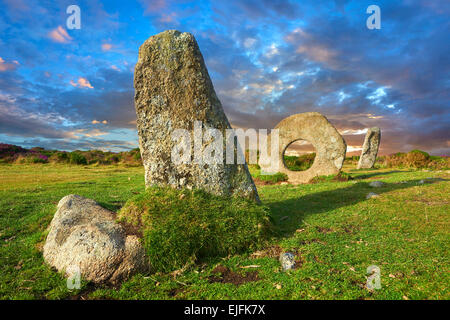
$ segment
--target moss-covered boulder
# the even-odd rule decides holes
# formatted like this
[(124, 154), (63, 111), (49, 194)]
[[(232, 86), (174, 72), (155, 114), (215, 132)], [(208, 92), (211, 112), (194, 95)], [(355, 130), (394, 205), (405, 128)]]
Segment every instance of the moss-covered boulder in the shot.
[(142, 235), (144, 246), (153, 271), (171, 271), (182, 267), (199, 259), (223, 256), (242, 252), (253, 249), (263, 242), (270, 233), (271, 225), (269, 212), (265, 207), (250, 200), (237, 197), (216, 196), (201, 190), (177, 189), (166, 187), (149, 187), (145, 192), (129, 200), (118, 214), (118, 221), (138, 228)]

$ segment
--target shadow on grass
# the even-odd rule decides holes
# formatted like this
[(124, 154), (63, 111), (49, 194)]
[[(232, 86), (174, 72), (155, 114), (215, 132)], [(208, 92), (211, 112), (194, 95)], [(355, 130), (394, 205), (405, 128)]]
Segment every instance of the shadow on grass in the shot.
[(98, 203), (100, 206), (109, 210), (116, 213), (125, 205), (126, 201), (126, 200), (121, 201), (117, 200), (119, 201), (108, 201), (110, 202), (99, 201)]
[[(380, 195), (387, 192), (409, 188), (415, 186), (419, 186), (421, 180), (410, 180), (403, 183), (385, 183), (383, 187), (374, 188), (369, 186), (369, 182), (358, 182), (350, 186), (333, 190), (323, 191), (277, 202), (274, 202), (266, 204), (270, 209), (273, 215), (275, 222), (275, 230), (280, 239), (291, 235), (304, 224), (303, 220), (307, 215), (325, 213), (339, 208), (353, 205), (363, 201), (371, 201), (366, 199), (369, 192), (374, 192)], [(448, 181), (448, 179), (427, 179), (425, 184), (436, 183), (442, 181)]]
[[(379, 176), (387, 175), (395, 173), (408, 172), (410, 172), (407, 170), (403, 171), (399, 170), (392, 170), (394, 171), (381, 172), (377, 172), (364, 174), (354, 177), (355, 180), (367, 179), (372, 177)], [(350, 173), (356, 174), (359, 172), (357, 171), (353, 172)]]

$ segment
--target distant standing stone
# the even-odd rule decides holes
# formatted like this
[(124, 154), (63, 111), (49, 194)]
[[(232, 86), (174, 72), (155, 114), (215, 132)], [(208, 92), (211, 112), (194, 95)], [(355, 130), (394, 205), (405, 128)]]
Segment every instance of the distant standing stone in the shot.
[[(197, 42), (192, 34), (169, 30), (151, 37), (144, 42), (139, 49), (139, 55), (134, 74), (135, 104), (140, 149), (145, 171), (145, 180), (146, 186), (156, 185), (183, 188), (199, 188), (216, 195), (239, 196), (259, 201), (257, 191), (246, 164), (200, 164), (194, 161), (178, 164), (172, 163), (171, 154), (177, 142), (172, 140), (172, 132), (177, 129), (188, 130), (191, 134), (191, 156), (195, 155), (193, 131), (196, 123), (201, 121), (203, 126), (200, 130), (208, 128), (218, 129), (225, 138), (225, 130), (231, 127), (215, 92)], [(211, 141), (203, 138), (200, 142), (200, 152), (204, 151)], [(222, 150), (224, 155), (226, 151), (225, 145)]]
[(295, 264), (295, 255), (289, 252), (285, 252), (287, 253), (281, 253), (280, 258), (279, 258), (282, 268), (284, 271), (289, 270), (294, 268)]
[(368, 129), (364, 142), (362, 149), (361, 155), (357, 167), (358, 169), (365, 168), (373, 168), (375, 163), (380, 143), (381, 135), (380, 128), (376, 127)]
[(381, 187), (385, 185), (386, 184), (380, 181), (373, 181), (369, 183), (370, 188), (371, 187), (375, 187), (376, 188)]

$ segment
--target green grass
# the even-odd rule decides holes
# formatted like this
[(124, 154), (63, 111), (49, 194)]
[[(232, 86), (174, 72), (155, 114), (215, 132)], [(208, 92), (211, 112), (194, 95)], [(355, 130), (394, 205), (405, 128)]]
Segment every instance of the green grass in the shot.
[(317, 176), (312, 179), (311, 182), (312, 183), (330, 182), (337, 181), (348, 181), (352, 179), (353, 179), (351, 175), (345, 172), (342, 171), (337, 174), (331, 175)]
[(143, 236), (144, 246), (153, 271), (162, 271), (169, 272), (183, 267), (192, 262), (197, 262), (204, 258), (221, 257), (247, 251), (254, 249), (265, 240), (270, 232), (271, 225), (269, 212), (266, 207), (246, 199), (215, 196), (201, 190), (195, 190), (151, 187), (141, 194), (129, 199), (118, 215), (118, 220), (138, 227)]
[(279, 172), (272, 174), (261, 174), (261, 170), (259, 166), (260, 165), (249, 165), (248, 167), (251, 175), (254, 180), (256, 184), (276, 184), (279, 182), (287, 181), (288, 180), (288, 176), (284, 173)]
[[(137, 274), (117, 287), (100, 286), (96, 287), (84, 282), (80, 290), (68, 291), (63, 277), (45, 264), (40, 251), (58, 201), (67, 194), (75, 193), (95, 200), (110, 210), (119, 211), (131, 197), (144, 192), (143, 167), (37, 165), (0, 165), (0, 299), (62, 299), (81, 294), (86, 299), (356, 299), (449, 299), (449, 197), (448, 172), (399, 171), (391, 169), (379, 170), (346, 170), (355, 179), (344, 182), (329, 181), (303, 185), (271, 185), (258, 187), (262, 203), (269, 208), (275, 224), (275, 235), (266, 246), (257, 252), (249, 252), (206, 260), (175, 273)], [(257, 280), (238, 285), (210, 280), (216, 265), (225, 266), (239, 276), (257, 271)], [(298, 256), (299, 267), (289, 272), (281, 272), (277, 258), (278, 250), (289, 250)], [(366, 281), (366, 268), (375, 264), (381, 268), (381, 289), (372, 292), (364, 288)], [(420, 179), (439, 176), (445, 181), (419, 184)], [(380, 188), (370, 188), (368, 182), (379, 179), (387, 184)], [(366, 194), (372, 191), (381, 196), (366, 201)]]

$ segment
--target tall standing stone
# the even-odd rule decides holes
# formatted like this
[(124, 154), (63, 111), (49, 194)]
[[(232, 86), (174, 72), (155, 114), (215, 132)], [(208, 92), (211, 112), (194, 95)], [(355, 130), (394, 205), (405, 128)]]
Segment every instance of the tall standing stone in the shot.
[[(146, 186), (154, 185), (193, 188), (199, 188), (216, 195), (239, 196), (259, 201), (257, 191), (246, 164), (199, 164), (195, 162), (176, 164), (171, 161), (171, 153), (177, 141), (173, 141), (171, 137), (174, 130), (185, 129), (191, 133), (191, 143), (195, 139), (193, 135), (194, 123), (202, 122), (204, 128), (220, 129), (225, 139), (225, 130), (231, 128), (220, 102), (215, 92), (197, 42), (192, 34), (169, 30), (149, 38), (140, 46), (138, 61), (135, 67), (134, 81), (135, 91), (135, 104), (140, 148), (145, 170), (145, 180)], [(202, 152), (211, 141), (202, 137), (200, 143)], [(191, 155), (194, 155), (194, 143), (192, 143)], [(225, 144), (222, 144), (225, 156)]]
[(364, 142), (360, 158), (357, 167), (358, 169), (365, 168), (371, 168), (374, 166), (376, 159), (380, 143), (381, 136), (381, 132), (379, 127), (375, 127), (368, 129)]

